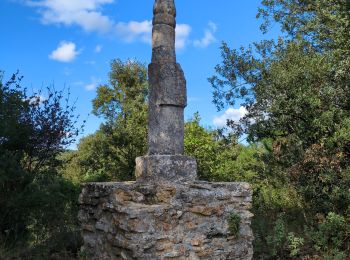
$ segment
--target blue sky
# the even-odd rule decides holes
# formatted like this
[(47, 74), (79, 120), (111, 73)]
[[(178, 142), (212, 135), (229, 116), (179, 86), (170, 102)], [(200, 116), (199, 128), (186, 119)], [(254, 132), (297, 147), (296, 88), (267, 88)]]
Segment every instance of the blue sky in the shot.
[[(100, 84), (108, 82), (109, 64), (112, 59), (136, 59), (148, 64), (151, 58), (151, 25), (153, 0), (0, 0), (0, 32), (2, 39), (0, 43), (0, 70), (5, 70), (5, 79), (18, 69), (24, 77), (23, 84), (34, 91), (53, 84), (57, 90), (65, 86), (70, 88), (72, 98), (77, 98), (77, 114), (87, 120), (84, 136), (97, 130), (102, 121), (92, 115), (88, 116), (92, 109), (91, 100), (96, 96), (96, 87)], [(225, 122), (227, 117), (237, 118), (245, 112), (244, 108), (236, 107), (217, 112), (212, 102), (212, 91), (207, 79), (214, 74), (214, 67), (221, 61), (219, 48), (222, 41), (226, 41), (230, 47), (237, 48), (262, 39), (276, 37), (276, 30), (265, 36), (258, 30), (261, 22), (255, 18), (261, 0), (176, 0), (177, 12), (177, 58), (183, 68), (187, 82), (188, 106), (185, 111), (185, 119), (189, 118), (198, 110), (204, 125), (210, 127), (220, 126)]]

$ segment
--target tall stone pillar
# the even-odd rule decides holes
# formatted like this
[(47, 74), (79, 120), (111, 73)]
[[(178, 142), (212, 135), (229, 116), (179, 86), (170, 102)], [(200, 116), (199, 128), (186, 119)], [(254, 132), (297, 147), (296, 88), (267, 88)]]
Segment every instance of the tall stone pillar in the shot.
[(152, 62), (149, 66), (149, 84), (150, 88), (149, 107), (149, 122), (148, 129), (149, 155), (182, 155), (184, 150), (184, 109), (187, 105), (186, 92), (186, 83), (183, 72), (180, 65), (176, 63), (175, 44), (176, 8), (175, 10), (174, 0), (156, 0), (154, 7), (154, 11), (152, 38)]
[(185, 77), (180, 65), (176, 62), (175, 43), (176, 12), (174, 0), (156, 0), (153, 9), (152, 52), (152, 62), (149, 66), (149, 85), (150, 89), (149, 102), (148, 145), (148, 155), (136, 158), (136, 168), (135, 175), (138, 180), (150, 181), (154, 179), (158, 180), (177, 181), (194, 181), (197, 175), (197, 166), (194, 158), (183, 155), (184, 151), (184, 109), (187, 105), (186, 84)]
[(149, 66), (149, 82), (150, 86), (149, 107), (148, 155), (136, 158), (136, 181), (130, 182), (96, 183), (85, 184), (79, 198), (80, 208), (79, 215), (84, 243), (82, 250), (87, 259), (97, 260), (104, 259), (150, 259), (155, 260), (176, 259), (180, 260), (217, 259), (235, 259), (250, 260), (253, 255), (252, 243), (253, 235), (250, 227), (252, 214), (248, 211), (251, 206), (252, 192), (248, 183), (214, 183), (196, 180), (196, 159), (184, 155), (184, 109), (186, 105), (186, 83), (180, 65), (176, 63), (175, 48), (175, 18), (176, 14), (174, 0), (155, 0), (152, 39), (152, 62)]

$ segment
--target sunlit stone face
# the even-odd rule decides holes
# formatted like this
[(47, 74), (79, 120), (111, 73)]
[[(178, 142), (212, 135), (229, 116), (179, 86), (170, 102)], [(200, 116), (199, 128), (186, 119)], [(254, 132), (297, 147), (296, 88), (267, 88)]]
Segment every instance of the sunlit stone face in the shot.
[(174, 28), (167, 26), (155, 25), (153, 30), (152, 43), (154, 48), (156, 48), (160, 46), (165, 46), (173, 49), (175, 44), (175, 37)]

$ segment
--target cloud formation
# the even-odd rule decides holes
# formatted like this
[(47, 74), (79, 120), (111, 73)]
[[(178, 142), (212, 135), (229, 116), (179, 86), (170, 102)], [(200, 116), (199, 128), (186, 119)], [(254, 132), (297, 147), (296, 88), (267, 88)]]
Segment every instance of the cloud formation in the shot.
[(223, 114), (213, 119), (213, 124), (218, 127), (222, 127), (226, 126), (227, 120), (232, 120), (236, 122), (237, 122), (246, 115), (248, 111), (247, 110), (245, 107), (241, 106), (241, 107), (237, 109), (231, 108), (227, 109)]
[(102, 14), (100, 10), (103, 4), (108, 4), (113, 3), (114, 0), (41, 0), (37, 1), (31, 0), (27, 0), (26, 3), (31, 6), (37, 7), (41, 15), (41, 19), (44, 24), (63, 24), (68, 26), (73, 25), (80, 26), (83, 30), (88, 31), (93, 31), (102, 33), (107, 32), (111, 29), (113, 25), (113, 21), (109, 17)]
[(74, 60), (79, 54), (79, 51), (76, 50), (76, 46), (75, 43), (71, 42), (62, 41), (59, 45), (49, 56), (50, 59), (55, 60), (61, 62), (70, 62)]
[(203, 37), (199, 40), (195, 40), (193, 43), (193, 44), (195, 47), (204, 48), (208, 46), (216, 41), (216, 39), (214, 35), (217, 30), (217, 26), (215, 23), (211, 22), (208, 23), (208, 27), (205, 31), (205, 33)]
[(151, 43), (152, 23), (152, 21), (148, 20), (144, 20), (146, 21), (139, 22), (135, 21), (131, 21), (127, 23), (121, 22), (117, 24), (116, 23), (115, 29), (118, 36), (122, 39), (127, 42), (141, 41), (145, 43)]
[[(116, 0), (24, 0), (28, 5), (36, 8), (41, 16), (41, 21), (45, 24), (55, 24), (69, 26), (77, 26), (88, 32), (108, 33), (114, 35), (124, 41), (129, 43), (132, 42), (141, 42), (151, 44), (152, 26), (152, 20), (121, 22), (117, 22), (106, 15), (102, 13), (103, 5), (112, 4)], [(191, 41), (189, 39), (191, 28), (189, 24), (177, 24), (176, 31), (176, 49), (182, 49), (190, 44), (196, 47), (205, 48), (216, 40), (214, 36), (216, 29), (216, 25), (212, 22), (210, 22), (202, 39)]]
[(177, 49), (181, 49), (185, 48), (188, 42), (188, 39), (191, 31), (191, 27), (187, 24), (177, 24), (176, 29), (176, 41), (175, 45)]

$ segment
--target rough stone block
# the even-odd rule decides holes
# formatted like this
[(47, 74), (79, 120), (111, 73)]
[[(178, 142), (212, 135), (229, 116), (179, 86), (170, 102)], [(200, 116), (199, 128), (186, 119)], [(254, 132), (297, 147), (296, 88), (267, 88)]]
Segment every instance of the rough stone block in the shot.
[(183, 108), (179, 107), (165, 106), (156, 106), (152, 103), (150, 103), (149, 108), (149, 116), (148, 141), (149, 147), (148, 154), (152, 155), (156, 155), (160, 154), (165, 155), (176, 155), (183, 154), (184, 150), (184, 126), (183, 128), (184, 123)]
[(167, 181), (184, 182), (194, 181), (197, 176), (197, 166), (195, 158), (187, 156), (179, 155), (148, 155), (136, 158), (136, 165), (135, 174), (137, 180), (150, 181), (156, 181), (163, 180)]
[[(150, 100), (155, 104), (160, 106), (163, 105), (169, 105), (178, 106), (183, 108), (187, 106), (186, 83), (183, 71), (178, 63), (172, 62), (167, 62), (166, 61), (159, 63), (153, 63), (149, 64), (149, 68), (148, 72), (149, 74), (150, 92)], [(158, 51), (163, 50), (160, 48), (154, 50), (154, 54)], [(166, 55), (162, 55), (163, 57), (167, 57)]]
[[(81, 223), (84, 242), (83, 249), (89, 259), (150, 259), (154, 260), (161, 259), (223, 259), (251, 259), (253, 254), (252, 245), (253, 235), (250, 226), (252, 215), (249, 211), (251, 205), (252, 193), (249, 185), (245, 183), (213, 183), (198, 181), (188, 183), (168, 182), (160, 180), (152, 183), (135, 182), (117, 183), (90, 183), (85, 185), (80, 196), (80, 206), (79, 219)], [(230, 230), (228, 219), (232, 213), (240, 215), (239, 232), (234, 235)]]

